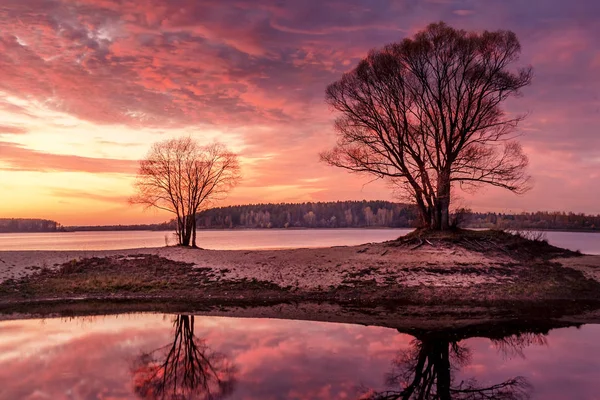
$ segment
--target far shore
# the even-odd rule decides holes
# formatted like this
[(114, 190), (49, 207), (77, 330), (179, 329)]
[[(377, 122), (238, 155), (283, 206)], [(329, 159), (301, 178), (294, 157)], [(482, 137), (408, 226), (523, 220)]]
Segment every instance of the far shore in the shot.
[[(223, 228), (198, 228), (198, 232), (209, 231), (207, 232), (220, 231), (292, 231), (315, 230), (373, 230), (413, 230), (416, 228), (410, 227), (393, 227), (371, 226), (363, 227), (316, 227), (312, 228), (308, 227), (269, 228), (249, 228), (245, 227)], [(90, 232), (159, 232), (174, 233), (174, 229), (103, 229), (103, 226), (95, 226), (88, 229), (72, 229), (69, 227), (59, 230), (54, 231), (32, 232), (25, 231), (19, 232), (0, 232), (0, 234), (20, 234), (59, 233)], [(521, 228), (520, 231), (551, 232), (593, 233), (600, 233), (600, 229), (552, 229), (530, 228)], [(469, 227), (465, 229), (477, 230), (504, 229), (509, 231), (518, 229), (515, 228), (500, 228), (494, 227), (490, 228), (482, 227)]]
[[(120, 312), (135, 311), (225, 310), (312, 303), (312, 313), (333, 320), (336, 312), (326, 312), (327, 307), (339, 307), (362, 315), (357, 321), (365, 320), (365, 314), (382, 319), (392, 314), (419, 319), (473, 320), (552, 317), (577, 322), (600, 317), (600, 256), (588, 256), (495, 231), (471, 231), (459, 236), (448, 237), (409, 235), (394, 241), (351, 246), (278, 250), (209, 250), (175, 247), (96, 251), (0, 251), (0, 313), (67, 313), (76, 311), (94, 313), (114, 309)], [(302, 311), (288, 312), (288, 317), (302, 317)]]

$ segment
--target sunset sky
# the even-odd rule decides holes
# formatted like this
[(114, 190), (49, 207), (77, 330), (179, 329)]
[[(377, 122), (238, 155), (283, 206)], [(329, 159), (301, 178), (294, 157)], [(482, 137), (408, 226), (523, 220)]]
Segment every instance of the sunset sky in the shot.
[(205, 144), (218, 139), (240, 154), (244, 179), (223, 204), (376, 199), (394, 199), (385, 184), (320, 164), (317, 153), (332, 146), (335, 140), (332, 122), (334, 116), (324, 102), (324, 88), (354, 66), (369, 50), (414, 34), (431, 22), (442, 20), (455, 27), (476, 30), (510, 29), (518, 35), (523, 48), (521, 64), (534, 66), (534, 83), (523, 91), (523, 96), (506, 104), (509, 112), (530, 114), (521, 127), (523, 147), (529, 156), (534, 189), (520, 196), (488, 188), (475, 196), (461, 195), (460, 204), (474, 209), (511, 212), (549, 210), (600, 213), (600, 2), (589, 0), (545, 0), (533, 2), (518, 0), (244, 0), (1, 0), (0, 13), (0, 217), (33, 217), (54, 219), (65, 225), (161, 222), (171, 216), (127, 205), (138, 161), (155, 141), (188, 134)]

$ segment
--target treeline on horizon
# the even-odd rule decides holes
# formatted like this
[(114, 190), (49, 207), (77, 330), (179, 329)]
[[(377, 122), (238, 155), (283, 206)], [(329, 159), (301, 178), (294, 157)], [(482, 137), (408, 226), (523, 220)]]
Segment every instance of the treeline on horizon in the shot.
[(197, 215), (197, 229), (266, 228), (354, 228), (377, 227), (410, 227), (415, 226), (417, 217), (416, 208), (410, 205), (385, 201), (339, 201), (335, 202), (324, 202), (257, 204), (221, 207), (205, 210)]
[[(197, 229), (247, 229), (304, 228), (415, 228), (419, 213), (414, 205), (384, 201), (338, 201), (336, 202), (324, 202), (257, 204), (221, 207), (205, 210), (197, 215)], [(459, 227), (516, 230), (523, 229), (544, 230), (600, 231), (600, 215), (587, 215), (582, 213), (562, 212), (539, 212), (514, 214), (487, 212), (472, 212), (464, 210), (458, 214)], [(123, 231), (146, 230), (163, 231), (175, 229), (175, 220), (157, 224), (89, 226), (63, 226), (55, 221), (43, 219), (0, 218), (0, 233), (27, 232), (96, 231)]]
[(88, 231), (124, 231), (147, 230), (153, 230), (157, 231), (170, 230), (174, 229), (175, 225), (174, 221), (165, 222), (156, 224), (115, 225), (93, 226), (64, 226), (56, 221), (44, 219), (20, 218), (0, 218), (0, 233), (57, 232)]
[(175, 221), (174, 220), (155, 224), (138, 224), (124, 225), (120, 224), (116, 225), (109, 225), (95, 226), (91, 225), (81, 226), (69, 226), (65, 227), (65, 231), (138, 231), (142, 230), (151, 231), (162, 231), (171, 230), (175, 229)]
[(60, 231), (64, 228), (57, 222), (52, 220), (27, 218), (0, 218), (0, 233), (32, 232), (55, 232)]
[[(256, 204), (213, 208), (197, 214), (197, 229), (224, 229), (247, 228), (259, 229), (272, 228), (366, 228), (370, 227), (389, 228), (415, 228), (418, 220), (418, 211), (415, 205), (383, 201), (339, 201), (335, 202), (312, 202), (296, 204), (281, 203), (277, 204)], [(460, 227), (468, 228), (554, 230), (582, 230), (591, 231), (600, 230), (600, 215), (591, 215), (561, 212), (542, 212), (511, 214), (488, 212), (472, 212), (468, 210), (462, 210), (452, 216)]]

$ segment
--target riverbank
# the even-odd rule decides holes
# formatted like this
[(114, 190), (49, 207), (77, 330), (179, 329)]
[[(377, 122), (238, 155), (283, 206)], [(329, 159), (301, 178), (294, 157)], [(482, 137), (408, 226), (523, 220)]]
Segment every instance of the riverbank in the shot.
[(223, 306), (260, 306), (278, 304), (323, 302), (354, 307), (436, 307), (468, 314), (479, 308), (505, 313), (522, 314), (532, 310), (562, 313), (573, 313), (594, 308), (600, 297), (600, 256), (584, 256), (537, 241), (532, 241), (499, 232), (471, 231), (460, 235), (410, 234), (395, 241), (329, 248), (247, 251), (220, 251), (172, 247), (111, 251), (72, 252), (68, 251), (26, 251), (0, 252), (0, 311), (25, 311), (35, 305), (67, 309), (77, 302), (118, 302), (120, 307), (143, 303), (148, 311), (151, 303), (172, 304), (180, 308)]

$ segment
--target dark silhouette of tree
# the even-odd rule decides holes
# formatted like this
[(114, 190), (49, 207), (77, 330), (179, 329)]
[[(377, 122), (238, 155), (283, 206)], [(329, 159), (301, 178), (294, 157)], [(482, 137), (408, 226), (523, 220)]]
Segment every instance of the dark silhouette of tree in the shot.
[(340, 114), (335, 124), (339, 141), (334, 149), (321, 154), (322, 160), (334, 166), (387, 179), (418, 206), (421, 226), (438, 230), (450, 229), (451, 190), (455, 183), (472, 190), (485, 183), (520, 193), (528, 189), (528, 177), (524, 171), (529, 161), (514, 138), (515, 129), (524, 116), (507, 115), (500, 106), (506, 99), (519, 94), (521, 89), (531, 83), (532, 68), (522, 68), (513, 72), (508, 68), (518, 60), (521, 48), (516, 35), (509, 31), (501, 31), (477, 33), (454, 29), (442, 22), (429, 25), (415, 36), (370, 52), (356, 67), (326, 89), (326, 102)]
[(495, 347), (507, 358), (512, 358), (516, 356), (523, 358), (525, 358), (523, 351), (525, 348), (533, 345), (544, 346), (548, 344), (545, 336), (540, 334), (529, 332), (522, 332), (507, 336), (491, 340)]
[(63, 230), (63, 228), (58, 222), (51, 220), (24, 218), (0, 218), (0, 232), (4, 233), (23, 232), (55, 232)]
[(236, 369), (223, 355), (209, 350), (204, 341), (194, 336), (194, 316), (178, 315), (174, 322), (174, 338), (172, 343), (148, 353), (142, 354), (137, 360), (133, 368), (135, 393), (142, 399), (151, 400), (204, 400), (221, 399), (231, 395), (234, 389)]
[(229, 151), (222, 145), (217, 143), (206, 146), (201, 146), (188, 136), (176, 139), (171, 139), (154, 144), (145, 159), (140, 161), (140, 166), (135, 185), (137, 194), (130, 199), (131, 203), (154, 207), (176, 214), (178, 241), (180, 245), (196, 247), (196, 213), (222, 197), (238, 183), (240, 176), (240, 169), (237, 156)]
[[(487, 399), (508, 400), (529, 399), (533, 388), (524, 377), (515, 377), (494, 385), (481, 387), (475, 379), (466, 380), (456, 383), (453, 378), (453, 374), (462, 367), (469, 364), (471, 356), (470, 349), (460, 344), (461, 338), (441, 335), (425, 335), (414, 340), (409, 349), (401, 352), (393, 362), (392, 372), (388, 376), (386, 380), (390, 387), (400, 386), (401, 390), (392, 390), (369, 393), (363, 398), (373, 400), (390, 400), (395, 399), (447, 400), (451, 399), (472, 400), (482, 400)], [(499, 350), (509, 357), (516, 354), (522, 356), (523, 347), (533, 344), (545, 344), (545, 339), (543, 335), (532, 333), (522, 333), (492, 340)]]

